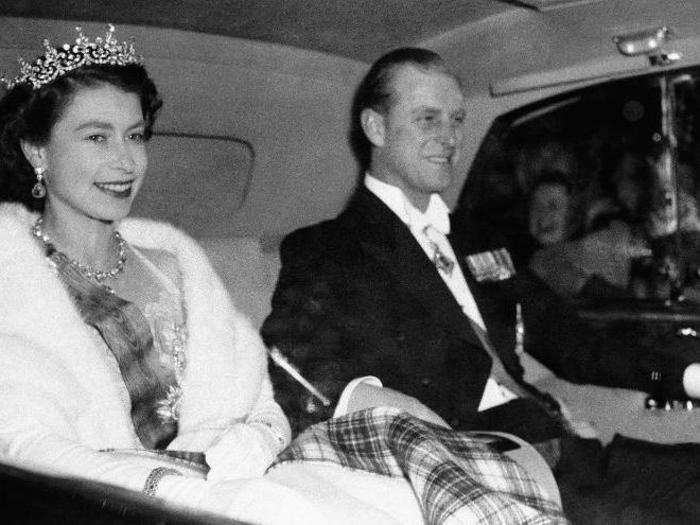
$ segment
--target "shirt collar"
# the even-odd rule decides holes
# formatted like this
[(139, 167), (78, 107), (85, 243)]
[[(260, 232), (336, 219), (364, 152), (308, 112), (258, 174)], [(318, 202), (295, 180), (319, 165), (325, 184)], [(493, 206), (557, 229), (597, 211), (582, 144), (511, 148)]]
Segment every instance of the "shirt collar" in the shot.
[(411, 228), (422, 230), (425, 226), (430, 225), (446, 235), (450, 233), (449, 209), (438, 193), (432, 193), (425, 214), (415, 207), (398, 187), (386, 183), (374, 177), (368, 171), (365, 175), (364, 183), (366, 188), (375, 195), (403, 222)]

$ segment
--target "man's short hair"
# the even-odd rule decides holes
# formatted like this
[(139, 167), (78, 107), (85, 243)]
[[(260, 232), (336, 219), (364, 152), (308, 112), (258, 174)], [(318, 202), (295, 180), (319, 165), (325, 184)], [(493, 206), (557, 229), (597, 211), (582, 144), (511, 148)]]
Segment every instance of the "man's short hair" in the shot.
[(440, 55), (427, 49), (408, 47), (394, 50), (380, 57), (371, 67), (357, 88), (353, 101), (351, 115), (350, 142), (361, 168), (361, 174), (369, 168), (371, 157), (371, 146), (362, 129), (360, 117), (363, 110), (369, 108), (385, 115), (392, 106), (395, 94), (393, 83), (397, 71), (404, 66), (413, 66), (424, 71), (436, 71), (452, 76), (459, 82), (458, 78), (449, 71)]

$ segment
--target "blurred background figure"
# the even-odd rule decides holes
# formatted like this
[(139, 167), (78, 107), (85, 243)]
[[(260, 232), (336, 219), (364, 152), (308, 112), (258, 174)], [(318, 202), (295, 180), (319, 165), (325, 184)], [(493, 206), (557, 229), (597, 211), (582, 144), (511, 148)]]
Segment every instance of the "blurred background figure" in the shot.
[(573, 146), (567, 142), (556, 140), (533, 139), (531, 143), (526, 144), (515, 153), (515, 165), (514, 172), (519, 185), (526, 193), (530, 193), (538, 182), (541, 174), (553, 172), (562, 174), (571, 184), (578, 180), (581, 169), (581, 164)]
[(650, 210), (653, 189), (655, 184), (653, 174), (647, 162), (638, 155), (629, 150), (625, 150), (615, 165), (608, 180), (604, 182), (597, 198), (592, 198), (586, 212), (585, 224), (588, 231), (593, 231), (605, 226), (612, 220), (621, 220), (627, 223), (631, 228), (642, 228)]
[(529, 233), (538, 246), (528, 263), (531, 269), (561, 296), (571, 298), (578, 296), (615, 297), (626, 296), (632, 259), (651, 254), (646, 243), (636, 235), (633, 230), (625, 221), (612, 218), (606, 224), (591, 232), (585, 232), (580, 224), (583, 215), (580, 211), (582, 198), (574, 191), (562, 172), (544, 171), (534, 185), (530, 196), (528, 217)]
[(563, 172), (553, 170), (544, 172), (533, 189), (529, 198), (528, 230), (532, 238), (541, 246), (546, 246), (564, 241), (572, 236), (574, 232), (573, 221), (574, 223), (573, 210), (574, 205), (571, 185)]

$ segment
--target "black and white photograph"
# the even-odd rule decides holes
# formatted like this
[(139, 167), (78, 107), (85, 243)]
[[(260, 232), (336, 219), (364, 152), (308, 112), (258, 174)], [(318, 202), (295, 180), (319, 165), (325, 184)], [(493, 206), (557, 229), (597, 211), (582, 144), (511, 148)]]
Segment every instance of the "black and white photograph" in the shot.
[(700, 1), (681, 0), (1, 0), (0, 19), (0, 522), (9, 524), (202, 525), (698, 525), (700, 521)]

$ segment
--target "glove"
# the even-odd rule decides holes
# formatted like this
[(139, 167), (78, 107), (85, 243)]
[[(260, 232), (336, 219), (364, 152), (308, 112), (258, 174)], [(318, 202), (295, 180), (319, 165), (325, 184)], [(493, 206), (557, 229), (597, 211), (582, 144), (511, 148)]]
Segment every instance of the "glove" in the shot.
[(210, 468), (206, 480), (214, 482), (232, 479), (261, 477), (276, 455), (273, 436), (266, 435), (265, 427), (243, 423), (237, 423), (224, 432), (205, 452), (205, 459)]

